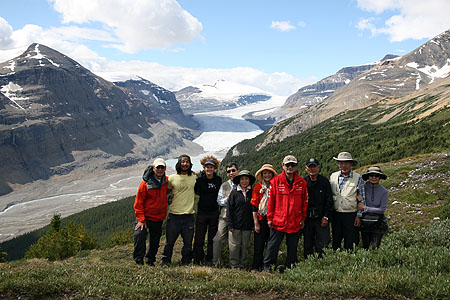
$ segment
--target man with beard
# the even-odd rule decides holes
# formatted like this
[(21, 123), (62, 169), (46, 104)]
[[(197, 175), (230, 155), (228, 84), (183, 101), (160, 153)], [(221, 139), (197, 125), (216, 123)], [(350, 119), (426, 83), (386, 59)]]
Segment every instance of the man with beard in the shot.
[(177, 174), (173, 174), (169, 178), (168, 190), (172, 192), (173, 196), (170, 202), (169, 211), (166, 226), (166, 242), (162, 256), (162, 265), (170, 265), (175, 243), (180, 234), (183, 240), (181, 265), (186, 265), (190, 264), (192, 257), (192, 243), (194, 232), (194, 189), (196, 177), (192, 170), (192, 163), (190, 157), (184, 154), (179, 157), (176, 166)]

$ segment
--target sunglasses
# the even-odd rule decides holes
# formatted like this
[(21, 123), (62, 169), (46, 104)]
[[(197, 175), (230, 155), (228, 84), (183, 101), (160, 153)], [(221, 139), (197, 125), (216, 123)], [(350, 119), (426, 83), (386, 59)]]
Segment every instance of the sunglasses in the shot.
[(379, 178), (380, 176), (380, 174), (369, 174), (369, 177), (374, 177)]
[(288, 167), (296, 167), (297, 165), (297, 163), (286, 163), (285, 166)]
[(160, 165), (155, 168), (157, 169), (164, 169), (167, 167)]
[(229, 169), (231, 170), (227, 170), (226, 173), (236, 172), (238, 170), (236, 169)]

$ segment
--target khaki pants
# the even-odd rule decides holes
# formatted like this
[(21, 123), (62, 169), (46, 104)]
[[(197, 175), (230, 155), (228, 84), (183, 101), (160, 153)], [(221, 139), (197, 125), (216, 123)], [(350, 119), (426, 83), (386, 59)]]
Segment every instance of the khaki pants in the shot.
[(244, 269), (247, 268), (248, 257), (248, 253), (250, 244), (251, 235), (252, 231), (250, 230), (239, 230), (235, 229), (234, 232), (229, 232), (228, 238), (229, 240), (229, 254), (230, 264), (231, 268), (235, 268), (239, 267)]
[(228, 236), (228, 228), (226, 220), (226, 207), (220, 207), (220, 212), (217, 232), (213, 240), (213, 258), (212, 262), (214, 266), (218, 266), (220, 264), (220, 260), (225, 242)]

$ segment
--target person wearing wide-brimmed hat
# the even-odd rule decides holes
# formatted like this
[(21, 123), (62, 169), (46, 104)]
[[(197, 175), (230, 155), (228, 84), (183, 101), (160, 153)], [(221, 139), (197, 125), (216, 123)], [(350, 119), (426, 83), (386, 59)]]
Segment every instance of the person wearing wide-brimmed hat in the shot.
[(361, 213), (357, 208), (358, 202), (364, 202), (364, 183), (360, 174), (353, 171), (352, 167), (357, 163), (349, 152), (342, 152), (336, 157), (332, 158), (337, 161), (340, 171), (332, 173), (330, 177), (330, 182), (332, 189), (334, 205), (334, 210), (332, 218), (332, 245), (334, 250), (341, 248), (342, 239), (344, 241), (344, 249), (351, 250), (359, 241), (359, 230)]
[(387, 229), (387, 224), (385, 220), (384, 213), (387, 207), (389, 194), (388, 190), (379, 184), (380, 180), (381, 179), (385, 180), (387, 177), (378, 166), (371, 166), (362, 176), (363, 180), (367, 182), (364, 184), (365, 192), (365, 204), (361, 203), (357, 205), (359, 209), (363, 210), (363, 219), (366, 214), (371, 214), (377, 216), (378, 220), (375, 226), (369, 226), (366, 228), (362, 225), (361, 234), (363, 244), (363, 248), (367, 249), (379, 247), (383, 235)]
[(305, 227), (303, 231), (304, 237), (304, 259), (316, 252), (320, 257), (322, 257), (324, 248), (328, 247), (331, 239), (329, 221), (331, 221), (333, 210), (333, 200), (330, 182), (327, 178), (319, 174), (321, 168), (319, 161), (315, 158), (309, 158), (305, 164), (305, 169), (308, 174), (304, 178), (307, 183), (308, 193), (309, 198), (308, 200), (307, 217), (305, 221)]
[(247, 268), (248, 254), (250, 243), (251, 234), (253, 226), (252, 209), (250, 204), (252, 196), (252, 186), (255, 181), (255, 177), (247, 170), (241, 170), (240, 173), (232, 180), (236, 184), (236, 188), (232, 190), (229, 196), (227, 210), (227, 223), (229, 231), (228, 239), (229, 241), (229, 258), (231, 268)]
[[(285, 267), (291, 267), (297, 263), (297, 249), (299, 237), (299, 232), (304, 226), (306, 215), (308, 200), (308, 194), (306, 181), (297, 173), (298, 165), (297, 157), (288, 154), (282, 161), (283, 172), (272, 179), (268, 205), (267, 219), (269, 228), (271, 228), (270, 235), (264, 260), (264, 271), (271, 271), (273, 267), (277, 262), (278, 253), (282, 240), (286, 235), (287, 253)], [(283, 266), (280, 271), (284, 269)]]
[[(221, 177), (217, 175), (215, 171), (219, 168), (220, 164), (217, 158), (212, 155), (208, 155), (199, 160), (205, 170), (202, 171), (197, 179), (194, 187), (195, 193), (199, 195), (199, 199), (196, 220), (193, 253), (195, 264), (200, 264), (204, 262), (208, 265), (212, 265), (213, 253), (213, 239), (217, 232), (218, 227), (219, 209), (218, 211), (217, 197), (222, 181)], [(206, 257), (205, 255), (204, 246), (206, 233), (208, 233)]]
[(254, 250), (252, 268), (252, 272), (260, 271), (263, 267), (264, 249), (267, 243), (270, 233), (270, 229), (267, 223), (267, 208), (270, 189), (270, 182), (272, 178), (278, 174), (271, 164), (265, 164), (256, 172), (255, 177), (259, 182), (254, 186), (252, 196), (251, 205), (252, 203), (254, 226)]

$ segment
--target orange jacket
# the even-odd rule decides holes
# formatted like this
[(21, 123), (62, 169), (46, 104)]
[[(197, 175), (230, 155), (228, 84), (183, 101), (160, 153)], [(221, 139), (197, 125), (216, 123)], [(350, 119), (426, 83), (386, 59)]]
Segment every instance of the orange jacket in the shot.
[(307, 215), (308, 194), (306, 181), (299, 175), (295, 172), (292, 188), (288, 184), (285, 172), (284, 170), (283, 172), (272, 179), (271, 184), (270, 195), (268, 201), (268, 210), (267, 217), (268, 221), (272, 221), (273, 228), (281, 232), (290, 233), (298, 232), (300, 229), (300, 222), (305, 220)]
[(156, 221), (162, 221), (166, 218), (167, 210), (167, 196), (168, 176), (163, 176), (161, 187), (160, 187), (154, 182), (150, 178), (148, 182), (142, 181), (139, 186), (134, 203), (134, 207), (136, 219), (140, 222), (145, 222), (145, 220)]

